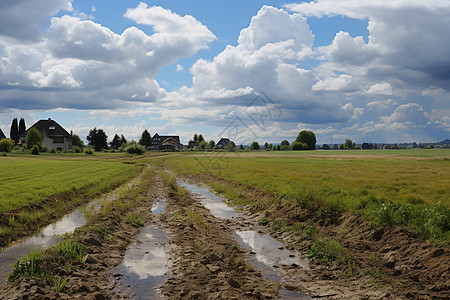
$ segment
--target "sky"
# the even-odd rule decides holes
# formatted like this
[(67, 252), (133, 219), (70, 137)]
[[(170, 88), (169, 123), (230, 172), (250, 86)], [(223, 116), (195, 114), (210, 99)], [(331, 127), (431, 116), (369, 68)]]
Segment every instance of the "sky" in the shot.
[(275, 1), (198, 0), (194, 1), (170, 0), (159, 1), (63, 0), (0, 0), (0, 127), (8, 137), (12, 118), (25, 118), (27, 128), (40, 119), (52, 118), (65, 128), (85, 140), (89, 130), (95, 127), (103, 129), (111, 141), (115, 133), (122, 134), (129, 140), (138, 140), (145, 128), (152, 134), (179, 135), (185, 145), (195, 133), (202, 133), (206, 140), (228, 137), (238, 144), (248, 144), (252, 141), (278, 143), (283, 140), (293, 141), (301, 130), (312, 130), (316, 135), (318, 144), (339, 144), (349, 138), (358, 143), (438, 142), (450, 137), (450, 0), (351, 0)]

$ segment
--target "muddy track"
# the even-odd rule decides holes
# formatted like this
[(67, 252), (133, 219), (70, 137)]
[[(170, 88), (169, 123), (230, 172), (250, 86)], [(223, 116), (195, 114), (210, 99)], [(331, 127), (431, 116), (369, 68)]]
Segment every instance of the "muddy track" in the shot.
[[(280, 284), (269, 280), (249, 262), (250, 252), (237, 244), (234, 232), (238, 230), (254, 230), (277, 237), (289, 249), (295, 249), (301, 252), (308, 248), (308, 241), (300, 238), (291, 232), (270, 232), (268, 226), (257, 225), (258, 220), (267, 215), (253, 207), (243, 208), (240, 219), (224, 220), (215, 217), (201, 204), (200, 200), (169, 182), (163, 170), (158, 170), (148, 179), (136, 196), (122, 199), (124, 203), (133, 202), (135, 197), (140, 197), (140, 204), (119, 212), (114, 210), (91, 221), (84, 227), (75, 231), (74, 237), (87, 247), (88, 258), (85, 264), (75, 264), (69, 269), (57, 265), (53, 266), (56, 274), (69, 278), (63, 292), (56, 293), (54, 285), (41, 279), (37, 280), (25, 278), (10, 284), (0, 290), (0, 299), (120, 299), (132, 297), (133, 292), (120, 289), (121, 274), (116, 274), (116, 279), (112, 278), (111, 270), (122, 262), (127, 248), (134, 241), (141, 228), (126, 223), (126, 215), (135, 214), (142, 216), (147, 225), (154, 225), (165, 230), (170, 239), (171, 256), (173, 261), (169, 279), (159, 288), (166, 299), (278, 299)], [(341, 234), (346, 247), (358, 253), (352, 256), (359, 261), (366, 259), (373, 253), (380, 253), (378, 264), (393, 276), (399, 272), (405, 282), (395, 281), (377, 281), (368, 276), (347, 276), (348, 270), (345, 264), (336, 262), (328, 266), (312, 265), (309, 271), (295, 264), (278, 266), (278, 272), (283, 278), (283, 285), (292, 290), (304, 292), (320, 299), (449, 299), (448, 282), (449, 274), (440, 263), (448, 264), (448, 251), (425, 242), (418, 242), (400, 229), (388, 233), (389, 228), (377, 229), (351, 215), (342, 215), (336, 225), (323, 225), (330, 233)], [(165, 213), (155, 216), (150, 209), (157, 199), (166, 199)], [(285, 216), (294, 218), (303, 212), (289, 209), (272, 212), (273, 217)], [(416, 259), (413, 247), (421, 247), (423, 263), (406, 261)], [(402, 240), (390, 241), (391, 235), (405, 236)], [(407, 281), (409, 274), (416, 274), (416, 278)], [(433, 273), (429, 270), (434, 266), (438, 271)], [(428, 275), (429, 280), (422, 284)], [(409, 267), (417, 269), (415, 273)]]

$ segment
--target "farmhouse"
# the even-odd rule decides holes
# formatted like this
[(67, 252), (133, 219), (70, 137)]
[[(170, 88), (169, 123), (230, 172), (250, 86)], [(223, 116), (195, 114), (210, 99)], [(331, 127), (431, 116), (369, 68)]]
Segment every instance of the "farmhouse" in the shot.
[(2, 139), (6, 139), (6, 137), (1, 129), (0, 130), (0, 141)]
[(70, 134), (61, 126), (55, 121), (49, 118), (46, 120), (40, 120), (30, 127), (28, 130), (21, 134), (20, 139), (22, 143), (25, 143), (26, 134), (30, 128), (36, 128), (41, 133), (43, 140), (42, 145), (50, 149), (61, 150), (61, 151), (66, 150), (72, 149), (72, 131)]
[(155, 133), (155, 134), (152, 138), (152, 144), (151, 148), (154, 150), (168, 150), (181, 149), (183, 146), (180, 142), (179, 136), (161, 136), (157, 133)]
[(216, 149), (226, 149), (226, 147), (232, 142), (227, 138), (221, 138), (217, 144), (216, 145)]

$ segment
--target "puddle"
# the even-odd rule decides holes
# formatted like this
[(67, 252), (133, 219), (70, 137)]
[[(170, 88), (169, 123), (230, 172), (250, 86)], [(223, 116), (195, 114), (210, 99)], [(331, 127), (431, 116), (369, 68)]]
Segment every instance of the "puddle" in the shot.
[(163, 284), (170, 274), (171, 262), (170, 254), (169, 239), (164, 230), (151, 225), (144, 228), (137, 236), (139, 242), (130, 245), (126, 251), (123, 263), (111, 270), (111, 280), (118, 282), (114, 290), (119, 294), (124, 294), (129, 295), (135, 299), (162, 299), (163, 297), (157, 287)]
[[(83, 226), (87, 222), (85, 214), (87, 210), (91, 209), (95, 211), (99, 210), (102, 204), (106, 201), (112, 201), (116, 199), (123, 187), (119, 187), (119, 188), (75, 210), (71, 213), (66, 215), (56, 222), (49, 225), (42, 229), (41, 233), (35, 235), (18, 241), (9, 247), (0, 252), (0, 287), (6, 284), (8, 275), (12, 270), (12, 265), (19, 259), (34, 249), (48, 249), (62, 239), (60, 236), (66, 233), (73, 233), (78, 228)], [(132, 179), (124, 188), (129, 188), (135, 183), (136, 179)]]
[[(254, 266), (260, 270), (265, 277), (272, 281), (278, 282), (282, 284), (279, 291), (279, 299), (313, 299), (307, 294), (286, 289), (283, 285), (283, 277), (275, 270), (285, 265), (290, 265), (295, 264), (299, 266), (303, 269), (309, 269), (307, 259), (301, 259), (297, 253), (286, 249), (282, 243), (267, 235), (261, 235), (254, 231), (236, 231), (236, 240), (242, 247), (250, 250), (256, 253), (249, 256), (250, 261)], [(210, 210), (211, 214), (217, 218), (228, 219), (241, 216), (238, 212), (225, 203), (226, 199), (217, 195), (207, 187), (201, 186), (194, 184), (190, 184), (180, 179), (177, 180), (178, 185), (187, 189), (193, 194), (197, 196), (205, 207)]]
[(279, 299), (313, 299), (307, 294), (288, 290), (283, 285), (283, 278), (275, 269), (283, 266), (284, 265), (291, 265), (295, 264), (305, 270), (309, 269), (307, 259), (301, 259), (296, 252), (287, 250), (282, 243), (267, 235), (262, 235), (254, 231), (236, 231), (236, 239), (241, 247), (251, 250), (252, 254), (249, 256), (251, 264), (258, 268), (268, 279), (282, 284), (279, 293)]
[(159, 215), (163, 213), (164, 213), (166, 205), (166, 199), (164, 198), (160, 198), (154, 203), (151, 209), (152, 213), (155, 215)]
[(225, 198), (219, 196), (210, 190), (210, 188), (194, 184), (190, 184), (178, 178), (177, 182), (179, 186), (187, 189), (193, 194), (197, 196), (201, 202), (211, 213), (215, 217), (223, 219), (230, 219), (234, 217), (239, 217), (239, 213), (231, 207), (225, 203)]

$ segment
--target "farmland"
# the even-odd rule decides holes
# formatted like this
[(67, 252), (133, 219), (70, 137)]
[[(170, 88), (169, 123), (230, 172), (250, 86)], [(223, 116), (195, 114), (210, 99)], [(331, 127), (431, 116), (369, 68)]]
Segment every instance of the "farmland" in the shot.
[[(448, 224), (450, 201), (448, 196), (450, 192), (450, 154), (448, 150), (432, 151), (380, 151), (326, 151), (314, 152), (314, 157), (307, 157), (312, 153), (305, 151), (298, 155), (292, 152), (280, 157), (279, 152), (271, 156), (264, 152), (255, 154), (241, 153), (233, 155), (197, 155), (193, 157), (178, 157), (167, 160), (167, 165), (179, 174), (200, 176), (218, 191), (224, 193), (237, 203), (263, 204), (246, 202), (241, 192), (249, 187), (255, 187), (260, 191), (269, 193), (271, 202), (289, 201), (298, 203), (313, 202), (326, 205), (338, 211), (350, 211), (383, 223), (402, 225), (407, 225), (419, 233), (441, 240), (449, 240), (449, 231)], [(265, 203), (266, 207), (272, 203)]]
[(5, 239), (13, 240), (22, 234), (24, 230), (28, 231), (38, 227), (70, 209), (123, 183), (137, 174), (141, 168), (133, 164), (124, 164), (124, 161), (116, 156), (104, 156), (100, 158), (85, 157), (53, 156), (45, 156), (35, 157), (18, 155), (20, 156), (2, 157), (0, 161), (0, 168), (2, 172), (2, 177), (0, 183), (0, 211), (1, 215), (0, 236), (3, 246), (6, 242)]
[[(448, 296), (446, 285), (447, 275), (449, 234), (450, 150), (378, 151), (225, 152), (148, 153), (139, 157), (116, 153), (98, 153), (94, 156), (61, 154), (36, 157), (19, 155), (0, 158), (0, 164), (6, 175), (1, 182), (3, 240), (16, 236), (16, 228), (38, 230), (40, 225), (51, 221), (140, 174), (116, 199), (104, 204), (97, 213), (90, 213), (88, 223), (65, 237), (62, 242), (45, 251), (29, 255), (16, 264), (10, 283), (0, 292), (15, 299), (29, 294), (30, 286), (39, 287), (40, 295), (88, 298), (94, 296), (121, 299), (126, 296), (121, 292), (146, 293), (138, 288), (145, 285), (141, 279), (130, 279), (115, 267), (124, 263), (127, 249), (136, 244), (145, 257), (153, 257), (144, 244), (149, 241), (165, 247), (155, 250), (171, 252), (160, 262), (171, 270), (163, 278), (158, 288), (169, 299), (218, 297), (223, 299), (236, 297), (278, 299), (283, 283), (274, 281), (250, 263), (254, 253), (237, 241), (235, 235), (251, 234), (275, 237), (281, 244), (274, 249), (295, 251), (308, 259), (309, 269), (300, 268), (298, 263), (277, 265), (284, 280), (289, 280), (289, 290), (319, 297), (327, 294), (330, 299), (367, 297), (373, 299), (392, 296), (422, 298)], [(195, 187), (191, 190), (181, 182), (190, 182), (191, 186), (204, 183), (227, 198), (238, 217), (230, 219), (219, 218), (203, 203), (209, 196), (195, 194)], [(166, 241), (145, 238), (146, 242), (139, 243), (148, 228), (165, 229)], [(26, 268), (29, 260), (36, 260), (41, 267), (36, 275)], [(138, 272), (144, 271), (145, 262), (137, 259)], [(68, 257), (65, 252), (76, 253)], [(111, 274), (117, 278), (112, 283)]]

